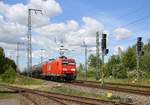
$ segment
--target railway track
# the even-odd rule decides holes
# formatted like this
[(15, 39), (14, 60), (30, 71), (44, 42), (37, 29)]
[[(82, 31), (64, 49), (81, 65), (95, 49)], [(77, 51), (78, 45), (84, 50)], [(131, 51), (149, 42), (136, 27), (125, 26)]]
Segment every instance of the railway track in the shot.
[[(47, 92), (33, 89), (22, 88), (13, 86), (3, 85), (4, 87), (12, 90), (17, 91), (20, 93), (26, 94), (26, 93), (30, 93), (35, 94), (40, 96), (45, 97), (49, 99), (57, 102), (61, 105), (71, 105), (67, 103), (69, 102), (73, 102), (76, 103), (80, 105), (135, 105), (137, 104), (129, 103), (125, 103), (110, 101), (106, 101), (97, 99), (82, 97), (76, 96), (66, 95), (58, 93)], [(32, 99), (29, 99), (30, 97), (29, 98), (27, 94), (26, 96), (30, 101)], [(36, 102), (35, 105), (38, 105)]]
[[(147, 85), (143, 85), (131, 84), (117, 83), (106, 82), (105, 84), (109, 85), (118, 86), (126, 86), (135, 88), (139, 88), (150, 89), (150, 86)], [(76, 80), (76, 82), (83, 83), (84, 82), (89, 83), (93, 83), (100, 84), (100, 82), (96, 81), (88, 81), (80, 80)]]
[[(94, 88), (98, 88), (110, 90), (115, 91), (123, 92), (135, 94), (147, 96), (150, 96), (150, 90), (144, 90), (146, 87), (146, 89), (150, 89), (150, 87), (148, 86), (134, 85), (119, 84), (111, 83), (107, 83), (102, 86), (101, 86), (100, 82), (88, 81), (83, 81), (79, 80), (79, 81), (74, 82), (71, 84), (75, 85), (89, 87)], [(140, 87), (141, 88), (145, 88), (143, 89), (136, 89)], [(134, 89), (133, 87), (137, 87), (135, 88)], [(130, 86), (132, 87), (132, 88), (131, 89)]]

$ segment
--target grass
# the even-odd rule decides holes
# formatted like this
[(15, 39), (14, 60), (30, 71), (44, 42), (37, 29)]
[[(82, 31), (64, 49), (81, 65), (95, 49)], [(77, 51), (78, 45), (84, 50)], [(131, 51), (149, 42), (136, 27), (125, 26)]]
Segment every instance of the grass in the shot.
[[(127, 79), (129, 78), (125, 79), (116, 79), (112, 77), (113, 78), (106, 77), (108, 78), (104, 78), (104, 81), (107, 82), (116, 83), (120, 83), (133, 84), (133, 80), (134, 81), (136, 80), (133, 78)], [(149, 85), (150, 87), (150, 79), (141, 79), (137, 82), (135, 82), (135, 84), (144, 85)], [(96, 81), (95, 77), (95, 73), (91, 72), (88, 72), (88, 75), (87, 80), (90, 81)], [(77, 80), (85, 80), (85, 72), (80, 72), (77, 77)]]
[(14, 84), (21, 85), (42, 85), (43, 81), (38, 79), (32, 79), (24, 76), (18, 75), (14, 83)]
[[(17, 76), (14, 83), (11, 84), (18, 85), (42, 85), (43, 83), (43, 81), (38, 79), (32, 79), (21, 75), (17, 75)], [(4, 83), (1, 79), (0, 77), (0, 83)], [(5, 82), (5, 84), (6, 84), (6, 83)]]
[(0, 99), (6, 99), (15, 98), (16, 96), (16, 94), (8, 93), (0, 93)]
[(62, 86), (59, 86), (55, 87), (51, 88), (51, 89), (47, 87), (43, 87), (42, 91), (43, 90), (52, 92), (66, 94), (67, 95), (71, 95), (85, 97), (94, 98), (104, 100), (110, 100), (115, 101), (120, 99), (121, 98), (117, 96), (113, 96), (109, 98), (105, 96), (100, 95), (93, 92), (84, 92), (76, 89), (72, 89), (67, 87)]

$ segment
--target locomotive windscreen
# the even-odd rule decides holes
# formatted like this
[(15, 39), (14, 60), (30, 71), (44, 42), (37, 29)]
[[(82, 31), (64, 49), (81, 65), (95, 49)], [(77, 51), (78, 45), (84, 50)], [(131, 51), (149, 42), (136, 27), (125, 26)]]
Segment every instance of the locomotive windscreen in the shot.
[(62, 65), (66, 66), (64, 65), (68, 65), (68, 61), (64, 61), (63, 60)]
[(62, 61), (62, 65), (72, 65), (72, 66), (76, 65), (75, 61)]

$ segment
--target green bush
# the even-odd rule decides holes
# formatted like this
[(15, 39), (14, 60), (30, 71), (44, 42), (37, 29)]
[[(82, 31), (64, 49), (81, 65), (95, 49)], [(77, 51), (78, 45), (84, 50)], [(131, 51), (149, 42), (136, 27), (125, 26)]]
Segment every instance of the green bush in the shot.
[(122, 65), (115, 65), (115, 68), (114, 66), (112, 74), (114, 78), (124, 79), (127, 78), (127, 73), (126, 68)]
[(5, 65), (4, 67), (6, 70), (1, 76), (2, 81), (8, 83), (14, 83), (16, 78), (16, 73), (14, 69), (9, 65)]

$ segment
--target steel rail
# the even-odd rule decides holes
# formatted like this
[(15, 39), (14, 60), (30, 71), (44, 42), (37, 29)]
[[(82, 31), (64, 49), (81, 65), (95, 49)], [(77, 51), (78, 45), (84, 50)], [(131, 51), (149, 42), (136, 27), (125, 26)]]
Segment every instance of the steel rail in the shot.
[(97, 88), (109, 90), (123, 92), (135, 94), (147, 96), (150, 96), (150, 91), (142, 90), (133, 89), (129, 88), (119, 87), (115, 87), (110, 85), (110, 86), (106, 84), (106, 85), (101, 86), (100, 83), (96, 84), (92, 83), (76, 82), (72, 83), (72, 85), (84, 86), (85, 87)]
[[(122, 86), (127, 86), (139, 88), (146, 88), (150, 89), (150, 86), (146, 85), (142, 85), (132, 84), (122, 83), (118, 83), (106, 82), (105, 84), (109, 85), (113, 85), (116, 86), (114, 85), (119, 86), (117, 85)], [(100, 84), (102, 82), (94, 81), (87, 81), (81, 80), (77, 80), (74, 82), (83, 83), (99, 83)]]
[(23, 88), (5, 85), (4, 85), (5, 87), (10, 89), (17, 90), (24, 92), (27, 92), (37, 94), (41, 96), (42, 96), (46, 97), (50, 99), (53, 98), (62, 100), (71, 101), (77, 103), (89, 105), (106, 105), (106, 103), (111, 105), (135, 105), (137, 104), (127, 103), (122, 103), (111, 101), (102, 100), (90, 98), (76, 96), (66, 95), (58, 93), (49, 92), (43, 91), (32, 89)]

